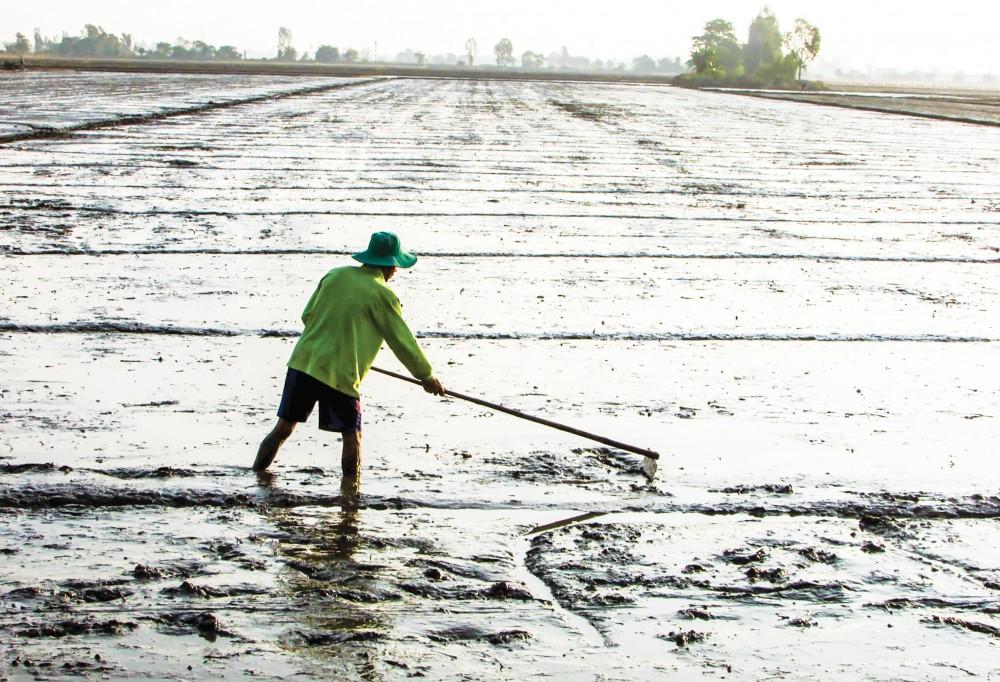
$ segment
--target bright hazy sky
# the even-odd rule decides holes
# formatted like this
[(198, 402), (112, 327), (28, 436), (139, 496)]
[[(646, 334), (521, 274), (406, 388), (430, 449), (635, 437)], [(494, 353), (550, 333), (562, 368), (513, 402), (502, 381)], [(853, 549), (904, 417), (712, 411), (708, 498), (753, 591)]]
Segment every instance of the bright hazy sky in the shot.
[[(594, 3), (581, 0), (384, 0), (380, 3), (361, 0), (173, 0), (155, 3), (142, 0), (4, 0), (0, 16), (0, 41), (10, 41), (18, 30), (30, 36), (36, 26), (46, 35), (78, 34), (85, 23), (96, 23), (112, 33), (131, 32), (140, 43), (198, 39), (217, 45), (232, 44), (254, 56), (271, 56), (276, 50), (278, 27), (288, 27), (300, 52), (325, 43), (369, 51), (373, 57), (390, 58), (408, 47), (428, 54), (461, 53), (467, 37), (476, 37), (482, 57), (491, 56), (493, 44), (505, 36), (513, 42), (515, 57), (529, 49), (546, 54), (567, 46), (571, 54), (626, 61), (645, 52), (654, 58), (679, 56), (686, 59), (691, 39), (709, 19), (720, 17), (733, 22), (742, 41), (750, 21), (765, 3), (752, 0), (600, 0)], [(800, 15), (819, 27), (823, 39), (819, 61), (855, 68), (889, 68), (1000, 73), (996, 34), (1000, 25), (1000, 0), (953, 0), (930, 7), (917, 0), (772, 0), (768, 3), (786, 31)]]

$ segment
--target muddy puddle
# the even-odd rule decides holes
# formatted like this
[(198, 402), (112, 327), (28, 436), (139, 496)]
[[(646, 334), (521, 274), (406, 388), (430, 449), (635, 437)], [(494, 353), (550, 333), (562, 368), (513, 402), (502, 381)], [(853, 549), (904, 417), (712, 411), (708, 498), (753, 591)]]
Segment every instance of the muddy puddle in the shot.
[[(1000, 675), (1000, 479), (996, 380), (1000, 190), (994, 171), (1000, 132), (989, 128), (650, 86), (390, 79), (293, 94), (328, 82), (259, 77), (31, 74), (1, 76), (0, 135), (33, 127), (78, 126), (226, 101), (234, 106), (0, 145), (0, 621), (0, 671), (8, 679), (172, 677), (517, 679), (959, 679)], [(450, 388), (661, 452), (660, 475), (648, 484), (637, 471), (642, 459), (452, 399), (437, 400), (386, 376), (370, 376), (365, 385), (364, 472), (359, 486), (342, 485), (338, 440), (308, 424), (288, 443), (267, 477), (247, 470), (273, 415), (302, 305), (321, 274), (387, 227), (398, 231), (422, 260), (393, 283), (442, 381)], [(377, 364), (401, 370), (388, 353)]]

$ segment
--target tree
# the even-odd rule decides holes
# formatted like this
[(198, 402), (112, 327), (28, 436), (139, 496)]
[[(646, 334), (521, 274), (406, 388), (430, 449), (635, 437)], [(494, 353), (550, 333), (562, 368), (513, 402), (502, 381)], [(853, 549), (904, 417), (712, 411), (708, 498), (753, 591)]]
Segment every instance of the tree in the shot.
[(41, 53), (47, 51), (47, 42), (42, 36), (39, 28), (34, 28), (34, 53)]
[(513, 60), (512, 53), (513, 49), (511, 41), (507, 38), (503, 38), (494, 46), (494, 50), (497, 66), (504, 67), (513, 64)]
[(808, 63), (815, 59), (819, 52), (821, 40), (819, 30), (814, 26), (802, 18), (795, 19), (793, 30), (785, 35), (784, 42), (789, 52), (789, 56), (795, 65), (796, 80), (801, 80), (803, 70)]
[(780, 68), (782, 57), (782, 51), (783, 37), (780, 31), (777, 19), (771, 10), (766, 5), (751, 23), (749, 30), (748, 41), (743, 50), (743, 61), (746, 73), (752, 76), (763, 76), (774, 75), (775, 70)]
[(637, 72), (650, 73), (656, 71), (656, 62), (650, 57), (645, 54), (633, 59), (632, 70)]
[(277, 60), (282, 61), (295, 61), (297, 57), (297, 52), (292, 44), (293, 39), (291, 31), (288, 28), (280, 27), (278, 33), (278, 47)]
[(694, 38), (689, 65), (699, 74), (706, 75), (716, 78), (740, 78), (744, 73), (740, 47), (731, 23), (721, 19), (716, 19), (706, 23), (703, 35)]
[(164, 42), (158, 42), (155, 47), (154, 50), (148, 53), (150, 57), (158, 59), (169, 59), (171, 56), (173, 47), (170, 43)]
[(218, 60), (234, 61), (242, 59), (242, 55), (235, 46), (227, 45), (219, 47), (214, 57)]
[(678, 74), (683, 73), (684, 68), (679, 57), (676, 57), (672, 59), (666, 58), (662, 58), (657, 61), (657, 70), (663, 73), (674, 74)]
[(189, 58), (197, 60), (211, 60), (215, 58), (218, 50), (213, 46), (201, 41), (194, 41), (189, 51)]
[(315, 60), (320, 63), (331, 64), (340, 61), (340, 55), (338, 47), (323, 45), (316, 49)]
[(24, 34), (18, 32), (16, 34), (14, 42), (5, 44), (5, 50), (10, 53), (22, 55), (27, 54), (31, 51), (31, 44), (28, 39)]
[(472, 36), (465, 42), (465, 48), (468, 60), (467, 63), (470, 67), (474, 65), (474, 61), (478, 48), (477, 41)]
[(522, 67), (526, 69), (540, 69), (543, 65), (545, 57), (540, 54), (529, 50), (523, 53), (521, 57)]
[(426, 62), (426, 54), (421, 52), (414, 53), (414, 57), (418, 66), (424, 66)]
[(349, 63), (352, 63), (357, 61), (359, 57), (359, 54), (357, 50), (352, 48), (348, 48), (344, 53), (344, 60)]

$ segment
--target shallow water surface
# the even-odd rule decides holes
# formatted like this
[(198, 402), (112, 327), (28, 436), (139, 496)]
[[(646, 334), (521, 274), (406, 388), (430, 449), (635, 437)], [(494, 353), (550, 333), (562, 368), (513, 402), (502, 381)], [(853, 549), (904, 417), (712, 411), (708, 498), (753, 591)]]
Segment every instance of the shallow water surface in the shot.
[[(998, 237), (1000, 130), (656, 86), (409, 79), (352, 80), (347, 88), (297, 79), (37, 74), (2, 78), (0, 134), (27, 126), (67, 128), (63, 135), (0, 144), (0, 610), (2, 675), (11, 679), (241, 676), (376, 679), (689, 679), (959, 679), (1000, 675), (1000, 469), (997, 465)], [(273, 417), (301, 309), (318, 279), (381, 229), (396, 229), (421, 260), (392, 283), (445, 386), (663, 453), (656, 481), (639, 476), (640, 458), (373, 374), (365, 383), (364, 472), (359, 487), (340, 481), (338, 439), (304, 424), (285, 446), (269, 476), (247, 470)], [(159, 113), (170, 117), (121, 126), (116, 119)], [(27, 121), (18, 101), (46, 102)], [(377, 364), (401, 370), (388, 352)]]

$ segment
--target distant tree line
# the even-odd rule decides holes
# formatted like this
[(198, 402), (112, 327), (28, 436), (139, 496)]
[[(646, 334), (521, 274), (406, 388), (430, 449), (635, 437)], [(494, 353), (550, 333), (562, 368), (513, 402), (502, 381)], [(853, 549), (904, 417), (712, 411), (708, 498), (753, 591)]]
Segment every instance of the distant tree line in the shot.
[[(79, 36), (64, 35), (59, 39), (43, 37), (39, 29), (35, 29), (33, 41), (22, 33), (16, 33), (14, 41), (2, 45), (6, 52), (19, 55), (34, 54), (76, 58), (145, 58), (165, 60), (230, 61), (245, 59), (244, 53), (235, 46), (225, 45), (218, 47), (199, 40), (189, 41), (179, 37), (176, 42), (158, 42), (151, 48), (138, 45), (130, 34), (124, 33), (118, 35), (109, 33), (99, 26), (87, 24)], [(319, 46), (313, 58), (307, 53), (299, 54), (293, 45), (291, 30), (281, 26), (278, 33), (277, 53), (274, 59), (278, 61), (292, 62), (314, 61), (328, 64), (344, 62), (349, 63), (359, 61), (360, 55), (357, 50), (350, 48), (344, 50), (328, 45)]]
[(187, 41), (179, 38), (176, 43), (158, 42), (152, 50), (137, 45), (130, 34), (124, 33), (117, 35), (107, 32), (100, 26), (87, 24), (79, 36), (64, 35), (58, 39), (44, 37), (39, 30), (35, 29), (33, 42), (21, 33), (17, 33), (14, 42), (3, 44), (7, 52), (24, 55), (29, 53), (78, 58), (142, 58), (196, 60), (238, 60), (244, 57), (235, 46), (225, 45), (218, 48), (202, 41)]
[(703, 34), (694, 37), (688, 65), (698, 76), (709, 79), (730, 81), (743, 80), (762, 82), (781, 82), (801, 79), (802, 71), (818, 54), (821, 42), (819, 29), (803, 19), (796, 19), (792, 31), (782, 34), (777, 19), (769, 8), (765, 7), (750, 24), (747, 43), (741, 44), (735, 35), (733, 24), (723, 19), (715, 19), (706, 23)]
[[(190, 41), (179, 38), (174, 42), (158, 42), (152, 48), (138, 45), (129, 33), (113, 34), (96, 25), (87, 24), (79, 36), (64, 35), (58, 39), (45, 37), (36, 28), (33, 41), (21, 33), (17, 33), (13, 42), (2, 44), (8, 53), (23, 55), (31, 53), (76, 58), (145, 58), (162, 60), (231, 61), (244, 59), (244, 53), (233, 45), (215, 46), (200, 40)], [(571, 55), (566, 47), (547, 55), (528, 49), (516, 58), (513, 43), (504, 37), (493, 48), (496, 66), (502, 68), (519, 68), (533, 70), (597, 71), (624, 72), (628, 70), (651, 74), (680, 74), (686, 70), (679, 58), (655, 60), (646, 54), (636, 57), (630, 65), (616, 60), (603, 60)], [(279, 27), (274, 60), (284, 62), (313, 62), (325, 64), (367, 62), (367, 56), (352, 48), (343, 49), (330, 45), (320, 45), (311, 56), (308, 52), (299, 53), (294, 44), (292, 32), (287, 27)], [(465, 42), (465, 54), (428, 55), (423, 52), (408, 50), (398, 54), (395, 61), (422, 66), (429, 64), (475, 66), (478, 46), (474, 37)]]

